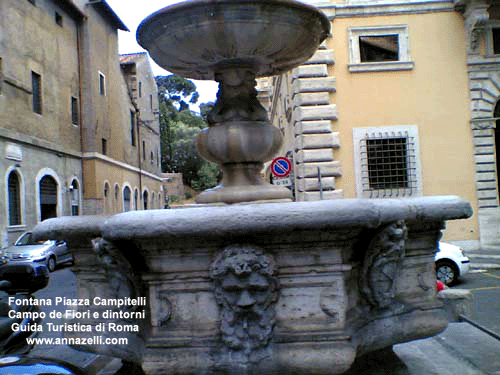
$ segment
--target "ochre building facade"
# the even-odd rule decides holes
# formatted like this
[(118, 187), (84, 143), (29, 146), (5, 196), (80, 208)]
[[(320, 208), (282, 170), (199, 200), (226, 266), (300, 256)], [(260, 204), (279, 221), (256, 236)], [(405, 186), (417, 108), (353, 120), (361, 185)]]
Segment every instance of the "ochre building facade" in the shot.
[(57, 216), (99, 214), (163, 207), (162, 182), (160, 176), (160, 151), (157, 90), (147, 56), (140, 54), (119, 57), (118, 52), (118, 31), (128, 29), (105, 1), (69, 0), (5, 0), (0, 3), (0, 241), (2, 247), (11, 243), (22, 233), (46, 218)]
[[(285, 139), (280, 155), (289, 157), (293, 161), (292, 190), (296, 201), (347, 198), (362, 198), (377, 199), (440, 195), (455, 195), (468, 199), (476, 213), (472, 218), (449, 223), (442, 238), (448, 241), (465, 241), (474, 246), (480, 238), (478, 188), (476, 178), (476, 155), (474, 134), (471, 124), (471, 106), (467, 60), (467, 44), (464, 18), (453, 1), (350, 0), (315, 3), (331, 20), (331, 35), (309, 61), (284, 76), (260, 79), (258, 86), (261, 100), (268, 108), (272, 123), (281, 129)], [(267, 176), (273, 180), (269, 170)]]

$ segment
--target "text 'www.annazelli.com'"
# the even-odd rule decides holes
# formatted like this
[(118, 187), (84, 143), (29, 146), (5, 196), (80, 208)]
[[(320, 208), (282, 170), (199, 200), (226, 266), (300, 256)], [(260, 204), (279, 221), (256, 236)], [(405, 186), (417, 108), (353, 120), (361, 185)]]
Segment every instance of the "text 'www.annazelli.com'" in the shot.
[(93, 336), (91, 337), (83, 337), (65, 338), (67, 337), (59, 338), (42, 338), (38, 337), (32, 338), (26, 338), (27, 343), (30, 345), (128, 345), (128, 338), (108, 338), (110, 337), (103, 338), (103, 336)]

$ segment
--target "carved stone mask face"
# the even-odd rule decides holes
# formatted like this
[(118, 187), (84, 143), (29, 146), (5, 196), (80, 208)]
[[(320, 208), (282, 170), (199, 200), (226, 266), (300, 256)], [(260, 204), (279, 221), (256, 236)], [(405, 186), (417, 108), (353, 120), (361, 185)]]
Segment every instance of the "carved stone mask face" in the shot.
[(253, 310), (254, 306), (266, 306), (273, 289), (265, 276), (255, 272), (253, 272), (248, 275), (243, 275), (238, 277), (232, 273), (226, 275), (222, 282), (223, 296), (229, 306), (231, 306), (238, 312)]
[(274, 276), (275, 268), (273, 258), (258, 248), (247, 245), (235, 245), (225, 248), (212, 264), (211, 271), (211, 276), (214, 281), (216, 301), (221, 308), (221, 328), (222, 339), (228, 347), (237, 350), (256, 348), (265, 346), (270, 341), (274, 324), (274, 305), (278, 296), (278, 279)]

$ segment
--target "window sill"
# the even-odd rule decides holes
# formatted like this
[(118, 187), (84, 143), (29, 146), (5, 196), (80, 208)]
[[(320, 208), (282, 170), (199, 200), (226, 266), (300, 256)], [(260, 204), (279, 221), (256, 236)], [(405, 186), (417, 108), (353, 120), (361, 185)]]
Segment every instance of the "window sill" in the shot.
[(8, 225), (7, 230), (10, 234), (10, 232), (14, 232), (25, 231), (26, 229), (26, 225), (12, 225), (14, 226), (9, 226)]
[(348, 67), (350, 72), (354, 73), (359, 72), (365, 72), (388, 71), (400, 71), (413, 70), (415, 63), (412, 61), (398, 61), (396, 62), (377, 62), (349, 64)]

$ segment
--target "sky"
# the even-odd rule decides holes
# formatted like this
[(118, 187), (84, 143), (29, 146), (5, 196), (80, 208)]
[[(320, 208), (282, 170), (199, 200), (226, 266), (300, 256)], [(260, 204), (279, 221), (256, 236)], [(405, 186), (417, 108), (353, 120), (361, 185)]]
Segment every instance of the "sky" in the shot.
[[(107, 0), (107, 2), (127, 27), (130, 31), (129, 32), (119, 31), (119, 54), (143, 52), (146, 51), (136, 42), (136, 31), (141, 21), (154, 12), (172, 4), (179, 2), (175, 0), (145, 0), (135, 1), (113, 0)], [(216, 100), (217, 83), (212, 81), (192, 81), (195, 83), (200, 96), (198, 104)], [(151, 65), (155, 76), (162, 75), (168, 75), (170, 73), (158, 66), (151, 59)], [(191, 108), (196, 111), (199, 108)]]

